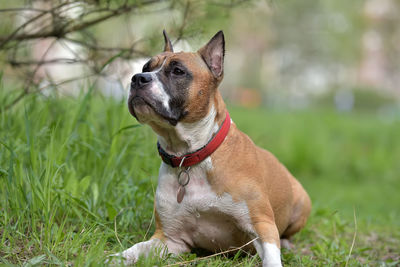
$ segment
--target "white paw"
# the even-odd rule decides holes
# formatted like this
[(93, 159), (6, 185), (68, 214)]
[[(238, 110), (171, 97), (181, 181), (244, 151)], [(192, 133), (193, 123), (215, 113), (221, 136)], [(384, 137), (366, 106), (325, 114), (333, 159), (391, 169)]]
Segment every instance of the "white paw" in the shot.
[(140, 256), (147, 257), (151, 253), (156, 253), (160, 256), (163, 256), (165, 252), (165, 245), (158, 239), (150, 239), (150, 240), (143, 242), (138, 243), (131, 247), (132, 248), (127, 249), (120, 253), (113, 254), (108, 256), (106, 263), (112, 265), (112, 266), (131, 265), (137, 262)]
[(262, 246), (263, 250), (263, 254), (262, 259), (263, 263), (263, 267), (282, 267), (281, 259), (280, 254), (280, 250), (275, 244), (271, 243), (263, 242)]
[(130, 257), (124, 256), (123, 254), (124, 252), (120, 253), (118, 253), (109, 255), (106, 260), (105, 263), (110, 265), (111, 266), (122, 266), (131, 265), (137, 262), (137, 258), (132, 256)]

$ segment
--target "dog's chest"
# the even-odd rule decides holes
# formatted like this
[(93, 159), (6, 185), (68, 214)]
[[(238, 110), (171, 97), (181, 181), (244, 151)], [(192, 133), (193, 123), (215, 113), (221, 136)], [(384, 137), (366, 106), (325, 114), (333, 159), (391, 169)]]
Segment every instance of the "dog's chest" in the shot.
[(247, 205), (243, 202), (235, 202), (229, 194), (225, 193), (220, 196), (214, 193), (206, 177), (206, 171), (212, 168), (211, 159), (209, 158), (189, 170), (190, 181), (185, 188), (185, 193), (182, 203), (177, 203), (177, 194), (179, 186), (177, 179), (178, 170), (170, 168), (164, 164), (160, 168), (159, 180), (156, 195), (156, 207), (164, 232), (171, 237), (175, 239), (180, 239), (191, 246), (217, 250), (227, 248), (233, 245), (242, 245), (245, 241), (247, 235), (242, 233), (249, 233), (253, 232), (248, 212)]

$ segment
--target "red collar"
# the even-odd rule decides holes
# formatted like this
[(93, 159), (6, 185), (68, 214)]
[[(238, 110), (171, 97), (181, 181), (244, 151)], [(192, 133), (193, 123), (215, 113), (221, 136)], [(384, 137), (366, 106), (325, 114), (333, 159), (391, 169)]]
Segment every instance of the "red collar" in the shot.
[(188, 167), (199, 163), (209, 156), (221, 145), (228, 133), (231, 125), (231, 120), (228, 112), (226, 112), (226, 117), (224, 121), (215, 135), (205, 146), (192, 153), (187, 154), (179, 157), (169, 154), (163, 150), (159, 143), (157, 143), (158, 150), (162, 160), (167, 164), (173, 167)]

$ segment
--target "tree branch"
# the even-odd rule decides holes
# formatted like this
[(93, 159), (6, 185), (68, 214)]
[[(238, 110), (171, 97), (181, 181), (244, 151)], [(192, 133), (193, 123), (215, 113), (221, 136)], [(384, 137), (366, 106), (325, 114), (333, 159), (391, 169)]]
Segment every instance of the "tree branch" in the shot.
[[(138, 4), (128, 6), (124, 6), (116, 9), (109, 9), (106, 11), (103, 8), (93, 12), (105, 12), (109, 12), (109, 14), (71, 26), (72, 27), (58, 28), (54, 28), (50, 31), (44, 32), (29, 33), (17, 34), (20, 30), (24, 28), (31, 23), (37, 20), (47, 14), (52, 13), (56, 10), (69, 3), (64, 3), (46, 12), (40, 14), (29, 20), (19, 27), (11, 34), (9, 36), (5, 37), (0, 36), (0, 50), (8, 41), (18, 41), (35, 39), (42, 38), (54, 37), (58, 38), (63, 37), (68, 34), (73, 32), (80, 31), (94, 25), (102, 22), (109, 19), (129, 12), (136, 8), (140, 7)], [(160, 2), (160, 0), (150, 0), (141, 3), (140, 6), (153, 4), (153, 3)], [(68, 21), (71, 22), (72, 20)]]
[(24, 40), (19, 38), (17, 34), (18, 32), (30, 24), (41, 18), (45, 15), (49, 13), (53, 12), (58, 9), (70, 3), (67, 2), (65, 3), (63, 3), (45, 12), (43, 12), (40, 14), (27, 21), (20, 26), (12, 33), (9, 36), (5, 37), (1, 37), (0, 35), (0, 49), (11, 40)]
[(40, 61), (34, 60), (27, 60), (23, 61), (9, 60), (7, 61), (11, 66), (16, 67), (23, 65), (39, 65), (58, 64), (69, 64), (82, 63), (86, 63), (89, 61), (86, 59), (82, 59), (62, 58), (55, 58), (57, 59), (45, 60), (38, 60)]

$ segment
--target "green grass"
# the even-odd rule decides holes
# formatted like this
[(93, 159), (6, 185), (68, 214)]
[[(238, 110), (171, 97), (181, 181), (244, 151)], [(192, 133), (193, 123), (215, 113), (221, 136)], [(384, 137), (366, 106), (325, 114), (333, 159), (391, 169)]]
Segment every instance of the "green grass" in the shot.
[[(107, 255), (124, 249), (151, 236), (154, 229), (153, 214), (153, 198), (160, 161), (156, 149), (156, 138), (149, 128), (138, 124), (129, 114), (125, 103), (88, 94), (78, 99), (59, 99), (30, 96), (13, 108), (0, 114), (0, 264), (13, 265), (59, 265), (92, 266), (101, 265)], [(348, 260), (348, 266), (392, 266), (400, 264), (400, 178), (400, 121), (383, 122), (374, 113), (342, 114), (321, 110), (279, 113), (262, 109), (253, 110), (231, 107), (230, 112), (235, 123), (259, 145), (272, 151), (304, 185), (313, 200), (313, 211), (307, 227), (294, 238), (295, 250), (282, 252), (285, 266), (344, 266)], [(258, 258), (238, 253), (234, 257), (219, 256), (197, 262), (197, 266), (253, 266), (261, 263)], [(140, 264), (148, 266), (169, 264), (196, 258), (193, 252), (179, 257), (141, 259)], [(8, 98), (8, 92), (0, 89), (1, 107)], [(350, 259), (348, 257), (355, 232), (356, 236)]]

